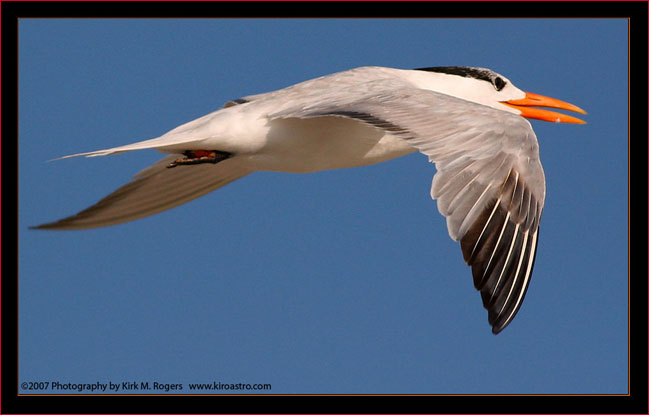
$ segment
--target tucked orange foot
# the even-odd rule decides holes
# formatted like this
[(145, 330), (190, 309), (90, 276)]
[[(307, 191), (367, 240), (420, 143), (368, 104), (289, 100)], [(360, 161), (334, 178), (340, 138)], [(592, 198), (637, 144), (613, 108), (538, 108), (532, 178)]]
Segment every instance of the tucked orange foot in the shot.
[(230, 153), (217, 150), (188, 150), (181, 153), (186, 157), (177, 159), (168, 165), (167, 168), (172, 168), (181, 165), (192, 165), (206, 163), (215, 164), (230, 157)]

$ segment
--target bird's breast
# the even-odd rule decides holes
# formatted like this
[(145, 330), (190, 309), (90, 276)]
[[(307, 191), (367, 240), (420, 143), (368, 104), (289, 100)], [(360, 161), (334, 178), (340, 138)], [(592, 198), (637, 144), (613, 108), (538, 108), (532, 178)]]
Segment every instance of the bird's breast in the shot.
[(269, 120), (263, 138), (259, 139), (261, 143), (256, 150), (245, 155), (254, 169), (302, 173), (324, 170), (363, 166), (385, 161), (411, 153), (415, 151), (406, 141), (377, 128), (356, 120), (340, 117), (330, 116), (306, 119), (292, 118)]

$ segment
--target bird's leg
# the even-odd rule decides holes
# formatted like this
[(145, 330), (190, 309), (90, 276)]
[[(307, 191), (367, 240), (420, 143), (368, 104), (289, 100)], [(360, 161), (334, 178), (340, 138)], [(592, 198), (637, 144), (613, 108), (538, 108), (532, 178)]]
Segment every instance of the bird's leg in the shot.
[(210, 163), (215, 164), (232, 156), (231, 153), (215, 150), (188, 150), (181, 153), (186, 157), (177, 159), (168, 165), (167, 168), (172, 168), (181, 165), (190, 165), (206, 163)]

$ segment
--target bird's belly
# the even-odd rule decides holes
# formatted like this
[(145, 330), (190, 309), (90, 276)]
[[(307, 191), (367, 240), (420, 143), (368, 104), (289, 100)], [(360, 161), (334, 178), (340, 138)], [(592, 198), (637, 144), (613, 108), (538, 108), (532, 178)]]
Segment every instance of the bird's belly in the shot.
[(310, 119), (283, 119), (271, 121), (262, 146), (255, 152), (247, 155), (252, 168), (263, 170), (302, 173), (324, 170), (363, 166), (389, 160), (414, 152), (414, 150), (406, 141), (359, 121), (338, 117), (323, 117)]

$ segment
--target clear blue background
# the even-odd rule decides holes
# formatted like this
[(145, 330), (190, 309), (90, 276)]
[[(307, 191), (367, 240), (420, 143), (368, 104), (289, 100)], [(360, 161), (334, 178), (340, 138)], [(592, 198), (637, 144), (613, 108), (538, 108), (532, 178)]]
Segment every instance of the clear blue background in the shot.
[[(273, 393), (485, 394), (498, 393), (606, 394), (627, 392), (628, 222), (627, 21), (622, 19), (490, 20), (262, 20), (54, 20), (22, 19), (19, 24), (19, 381), (101, 382), (148, 381), (186, 384), (190, 382), (271, 383)], [(468, 266), (463, 263), (459, 246), (448, 237), (445, 222), (429, 194), (434, 168), (420, 153), (370, 167), (306, 174), (256, 173), (187, 205), (139, 221), (103, 229), (58, 232), (27, 230), (29, 226), (60, 219), (94, 203), (162, 156), (150, 150), (102, 158), (47, 161), (68, 154), (116, 146), (150, 138), (216, 109), (231, 98), (278, 89), (311, 78), (364, 65), (406, 68), (451, 65), (485, 66), (502, 73), (522, 89), (565, 100), (587, 109), (587, 125), (560, 125), (533, 121), (547, 178), (547, 196), (533, 278), (524, 305), (512, 324), (498, 336), (492, 335)]]

